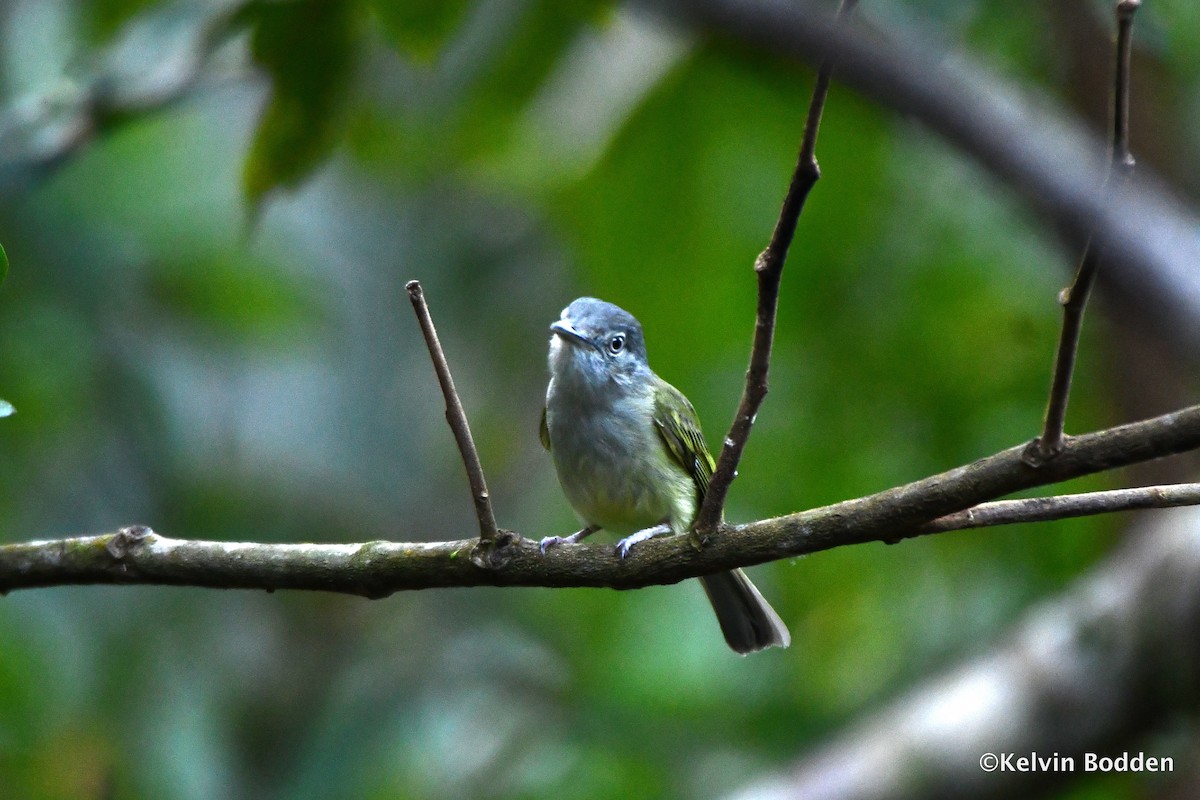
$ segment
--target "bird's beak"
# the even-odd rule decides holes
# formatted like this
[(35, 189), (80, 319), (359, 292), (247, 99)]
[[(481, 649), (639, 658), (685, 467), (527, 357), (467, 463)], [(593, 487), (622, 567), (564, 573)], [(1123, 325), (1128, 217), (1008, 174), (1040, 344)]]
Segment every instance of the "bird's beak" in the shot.
[(572, 325), (569, 320), (564, 318), (554, 323), (550, 326), (550, 333), (558, 335), (568, 342), (575, 344), (584, 345), (590, 347), (596, 347), (595, 343), (574, 327)]

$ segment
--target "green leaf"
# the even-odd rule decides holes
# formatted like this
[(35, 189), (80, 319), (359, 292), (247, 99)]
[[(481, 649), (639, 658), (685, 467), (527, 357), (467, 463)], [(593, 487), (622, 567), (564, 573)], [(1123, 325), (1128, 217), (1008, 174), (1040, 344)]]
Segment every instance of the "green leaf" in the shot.
[(428, 63), (433, 61), (442, 47), (461, 22), (470, 4), (464, 0), (411, 0), (407, 2), (396, 2), (392, 0), (370, 0), (370, 6), (381, 26), (396, 48), (406, 53), (419, 62)]
[(266, 70), (272, 82), (272, 91), (257, 128), (243, 172), (243, 191), (255, 211), (265, 195), (275, 188), (293, 189), (302, 183), (332, 151), (338, 140), (360, 31), (358, 3), (351, 0), (293, 0), (289, 2), (256, 3), (242, 15), (252, 28), (252, 52), (256, 62)]
[[(412, 82), (413, 97), (402, 115), (383, 110), (359, 108), (347, 139), (355, 154), (372, 170), (397, 170), (407, 179), (425, 180), (442, 172), (459, 169), (465, 162), (489, 172), (501, 158), (507, 166), (514, 140), (526, 135), (521, 130), (530, 104), (561, 69), (570, 69), (565, 59), (583, 35), (612, 23), (615, 13), (613, 0), (523, 0), (515, 13), (497, 14), (494, 24), (477, 26), (469, 19), (473, 48), (470, 59), (453, 59), (454, 63), (439, 64), (433, 79)], [(436, 25), (443, 26), (441, 35), (452, 35), (450, 9), (443, 10), (440, 20), (425, 20), (399, 32), (394, 26), (410, 15), (388, 7), (387, 12), (398, 17), (386, 20), (383, 7), (404, 5), (393, 0), (373, 0), (381, 26), (388, 29), (393, 46), (409, 55), (422, 45), (413, 39), (436, 37)]]
[(15, 409), (11, 404), (4, 400), (0, 400), (0, 418), (8, 417), (15, 413)]
[(9, 267), (9, 263), (7, 255), (2, 245), (0, 245), (0, 282), (2, 284), (8, 272)]

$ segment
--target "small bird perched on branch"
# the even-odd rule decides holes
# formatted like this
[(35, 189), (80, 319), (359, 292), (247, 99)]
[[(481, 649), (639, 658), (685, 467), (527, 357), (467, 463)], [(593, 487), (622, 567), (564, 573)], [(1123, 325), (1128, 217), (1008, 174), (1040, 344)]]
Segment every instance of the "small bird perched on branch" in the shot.
[[(571, 536), (543, 538), (540, 548), (578, 542), (601, 528), (623, 536), (616, 549), (623, 559), (634, 545), (658, 534), (688, 532), (695, 518), (715, 468), (694, 408), (684, 395), (650, 370), (642, 327), (635, 317), (614, 304), (587, 297), (574, 300), (550, 327), (549, 384), (540, 427), (541, 442), (551, 454), (564, 494), (587, 526)], [(741, 569), (700, 578), (727, 642), (734, 651), (745, 654), (773, 646), (788, 647), (791, 636), (782, 621)]]

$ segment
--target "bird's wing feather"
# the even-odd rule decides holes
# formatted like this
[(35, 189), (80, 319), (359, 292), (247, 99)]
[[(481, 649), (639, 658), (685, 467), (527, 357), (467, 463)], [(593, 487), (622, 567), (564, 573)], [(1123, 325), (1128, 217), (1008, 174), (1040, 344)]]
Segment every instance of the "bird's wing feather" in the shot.
[(705, 442), (697, 415), (692, 405), (683, 394), (661, 379), (655, 397), (654, 423), (669, 453), (691, 476), (696, 484), (701, 500), (707, 491), (715, 464)]
[(539, 428), (539, 438), (542, 445), (546, 451), (551, 451), (551, 445), (547, 420), (547, 409), (544, 405), (541, 414)]

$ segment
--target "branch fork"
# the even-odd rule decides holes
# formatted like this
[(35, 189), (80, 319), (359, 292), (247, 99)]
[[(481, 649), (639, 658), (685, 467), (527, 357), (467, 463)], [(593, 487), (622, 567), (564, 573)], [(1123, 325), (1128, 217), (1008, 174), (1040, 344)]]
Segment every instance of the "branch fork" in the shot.
[[(754, 269), (759, 284), (754, 339), (742, 397), (730, 428), (725, 438), (705, 498), (692, 526), (702, 541), (721, 524), (728, 493), (758, 411), (769, 390), (768, 374), (775, 327), (782, 270), (806, 199), (821, 175), (814, 151), (836, 58), (832, 55), (821, 64), (814, 86), (796, 165), (769, 243), (755, 260)], [(834, 24), (839, 26), (856, 5), (857, 0), (841, 0)]]
[(636, 557), (621, 561), (609, 547), (583, 544), (541, 552), (536, 542), (502, 531), (492, 545), (475, 538), (442, 542), (289, 543), (283, 544), (172, 539), (137, 526), (101, 535), (0, 545), (0, 594), (15, 589), (84, 584), (147, 584), (266, 590), (291, 589), (337, 592), (376, 599), (401, 590), (477, 586), (511, 586), (641, 588), (853, 544), (882, 542), (972, 527), (1133, 509), (1191, 504), (1200, 498), (1200, 486), (1193, 484), (994, 503), (985, 502), (1006, 494), (1200, 448), (1200, 405), (1072, 439), (1060, 457), (1036, 471), (1021, 463), (1019, 446), (907, 485), (808, 511), (740, 525), (721, 525), (704, 549), (696, 550), (685, 535), (644, 541)]
[[(1061, 431), (1081, 319), (1098, 260), (1097, 234), (1088, 243), (1076, 279), (1061, 293), (1065, 319), (1055, 383), (1043, 435), (1033, 442), (886, 492), (780, 518), (733, 526), (721, 522), (726, 493), (768, 385), (767, 378), (782, 269), (805, 198), (821, 174), (815, 158), (815, 142), (832, 69), (831, 57), (819, 71), (797, 165), (770, 242), (754, 262), (760, 289), (754, 341), (743, 398), (724, 444), (710, 491), (695, 525), (696, 533), (721, 532), (697, 550), (688, 536), (647, 541), (641, 548), (644, 557), (620, 561), (608, 549), (583, 545), (542, 554), (534, 543), (497, 527), (481, 465), (419, 282), (406, 285), (446, 401), (446, 415), (466, 468), (479, 525), (479, 538), (440, 543), (270, 544), (176, 540), (158, 535), (144, 525), (95, 536), (0, 546), (0, 596), (13, 588), (92, 583), (146, 583), (272, 590), (286, 588), (345, 592), (375, 598), (402, 589), (481, 585), (642, 587), (866, 541), (888, 541), (951, 530), (1126, 510), (1200, 503), (1200, 484), (1152, 487), (1027, 500), (987, 501), (1017, 491), (1200, 448), (1200, 406), (1095, 433), (1067, 438)], [(1128, 148), (1128, 76), (1131, 24), (1138, 0), (1122, 0), (1117, 5), (1119, 32), (1113, 151), (1106, 191), (1112, 193), (1133, 167)], [(839, 20), (854, 6), (854, 0), (843, 0)]]

